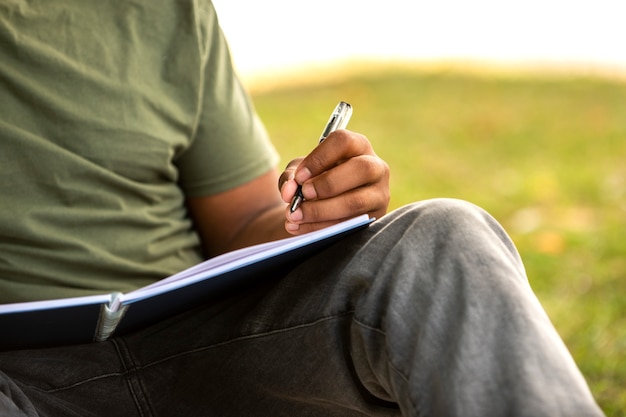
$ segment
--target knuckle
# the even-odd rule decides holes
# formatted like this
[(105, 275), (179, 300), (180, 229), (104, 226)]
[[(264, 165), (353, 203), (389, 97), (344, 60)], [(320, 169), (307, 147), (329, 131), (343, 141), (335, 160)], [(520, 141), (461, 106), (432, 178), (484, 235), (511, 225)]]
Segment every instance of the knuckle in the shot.
[(333, 141), (340, 142), (343, 148), (346, 153), (355, 155), (360, 154), (372, 153), (372, 147), (367, 137), (360, 133), (359, 133), (343, 129), (334, 132)]
[(335, 188), (334, 190), (335, 183), (329, 179), (329, 175), (320, 175), (316, 180), (312, 182), (314, 186), (316, 194), (319, 198), (324, 198), (335, 194)]
[(375, 156), (369, 155), (362, 157), (360, 164), (361, 164), (360, 169), (361, 175), (371, 180), (383, 178), (388, 174), (389, 168), (385, 162), (381, 159)]
[(358, 192), (352, 195), (347, 202), (350, 213), (363, 213), (368, 211), (368, 199), (364, 195), (364, 193)]
[(361, 159), (361, 164), (360, 169), (361, 175), (369, 179), (377, 178), (380, 174), (380, 168), (373, 158), (366, 157)]
[(348, 143), (353, 135), (353, 134), (354, 133), (344, 129), (340, 129), (333, 132), (333, 136), (334, 136), (333, 140), (336, 141), (341, 141), (345, 143)]
[(325, 154), (324, 154), (320, 152), (314, 152), (309, 156), (309, 160), (308, 162), (311, 167), (313, 167), (315, 171), (318, 171), (324, 169), (328, 164), (328, 160)]
[(373, 154), (373, 149), (371, 144), (367, 137), (361, 134), (357, 133), (356, 135), (355, 133), (355, 146), (358, 146), (360, 150), (363, 154)]

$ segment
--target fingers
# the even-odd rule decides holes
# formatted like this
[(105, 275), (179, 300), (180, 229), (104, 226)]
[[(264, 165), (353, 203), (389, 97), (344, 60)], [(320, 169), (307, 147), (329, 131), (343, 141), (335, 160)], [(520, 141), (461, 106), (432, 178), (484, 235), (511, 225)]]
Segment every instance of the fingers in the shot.
[(286, 167), (284, 172), (280, 175), (278, 183), (278, 187), (281, 194), (283, 201), (287, 203), (291, 201), (291, 199), (295, 193), (298, 185), (294, 180), (295, 171), (304, 158), (300, 157), (293, 160)]
[(349, 218), (344, 219), (340, 219), (333, 221), (322, 222), (314, 223), (295, 223), (288, 221), (285, 222), (285, 229), (290, 233), (294, 235), (298, 235), (307, 233), (331, 226), (345, 220), (348, 220)]
[(305, 201), (293, 214), (286, 210), (286, 220), (285, 227), (291, 234), (300, 234), (331, 225), (355, 216), (366, 213), (373, 217), (380, 217), (385, 214), (389, 203), (389, 166), (375, 154), (367, 138), (357, 133), (346, 131), (337, 131), (332, 134), (299, 164), (295, 172), (290, 170), (282, 184), (281, 193), (284, 201), (288, 203), (296, 192), (297, 184), (301, 184)]
[(373, 186), (363, 186), (332, 198), (311, 201), (307, 200), (293, 213), (287, 212), (287, 227), (289, 231), (299, 230), (299, 233), (303, 231), (302, 227), (309, 228), (319, 228), (323, 225), (330, 225), (361, 214), (368, 214), (372, 217), (380, 218), (385, 214), (389, 199), (387, 193), (380, 192), (379, 187)]
[(369, 154), (374, 155), (373, 149), (366, 137), (360, 134), (346, 130), (339, 130), (332, 133), (303, 160), (297, 168), (294, 178), (298, 184), (302, 184), (309, 179), (318, 175), (328, 170), (339, 163), (350, 158), (361, 155)]
[(339, 195), (360, 187), (377, 183), (387, 175), (388, 169), (387, 165), (379, 158), (373, 155), (360, 155), (349, 159), (338, 165), (324, 172), (312, 179), (303, 183), (302, 190), (305, 199), (310, 201), (320, 199), (324, 199)]

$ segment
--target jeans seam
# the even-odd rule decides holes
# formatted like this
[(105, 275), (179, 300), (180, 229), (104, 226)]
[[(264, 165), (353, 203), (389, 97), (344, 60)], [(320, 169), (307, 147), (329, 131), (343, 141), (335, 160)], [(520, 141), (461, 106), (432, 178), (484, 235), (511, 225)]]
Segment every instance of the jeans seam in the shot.
[[(126, 347), (126, 345), (123, 340), (117, 340), (113, 339), (112, 341), (125, 372), (123, 374), (126, 384), (135, 404), (137, 410), (140, 416), (145, 416), (144, 409), (141, 405), (143, 404), (147, 408), (150, 415), (155, 415), (146, 397), (141, 380), (137, 375), (137, 371), (142, 368), (136, 366), (132, 356)], [(136, 392), (138, 388), (143, 396), (143, 400), (142, 402)], [(133, 382), (130, 377), (133, 373), (135, 377)], [(126, 353), (122, 352), (122, 347)]]
[(45, 393), (54, 393), (77, 387), (84, 384), (106, 378), (124, 376), (128, 372), (112, 372), (114, 373), (109, 373), (92, 377), (72, 383), (72, 384), (60, 387), (56, 387), (52, 389), (48, 389), (42, 388), (38, 386), (30, 384), (23, 384), (29, 388)]
[[(57, 387), (53, 389), (45, 389), (33, 385), (27, 384), (31, 389), (46, 393), (54, 393), (74, 388), (84, 384), (102, 379), (114, 377), (127, 376), (131, 373), (141, 369), (146, 369), (164, 362), (181, 357), (224, 346), (241, 341), (259, 338), (278, 334), (297, 329), (301, 329), (314, 326), (327, 321), (346, 316), (353, 315), (352, 319), (355, 324), (367, 330), (375, 332), (387, 338), (386, 332), (378, 328), (365, 323), (354, 317), (354, 311), (350, 310), (342, 313), (322, 317), (313, 321), (292, 326), (242, 336), (190, 350), (167, 356), (157, 360), (138, 366), (133, 363), (130, 369), (123, 359), (117, 341), (112, 340), (118, 354), (124, 365), (124, 372), (114, 372), (92, 377), (61, 387)], [(408, 384), (408, 378), (392, 361), (389, 355), (387, 355), (387, 362), (390, 368)], [(138, 411), (143, 417), (144, 414), (142, 410), (137, 403), (137, 398), (132, 387), (128, 387), (132, 396)], [(418, 408), (409, 396), (409, 401), (414, 411), (419, 415), (421, 415)]]
[(118, 343), (115, 339), (110, 339), (116, 349), (117, 353), (124, 365), (124, 371), (120, 372), (113, 372), (84, 379), (65, 386), (48, 389), (42, 388), (34, 385), (26, 384), (31, 388), (41, 392), (52, 393), (74, 388), (87, 383), (107, 378), (125, 376), (140, 369), (145, 369), (176, 358), (228, 345), (236, 342), (273, 335), (301, 328), (311, 327), (324, 322), (337, 318), (353, 314), (353, 311), (348, 311), (340, 314), (331, 315), (322, 317), (311, 322), (304, 323), (297, 325), (241, 336), (231, 339), (167, 356), (157, 360), (138, 366), (133, 364), (132, 370), (128, 368), (119, 350)]
[[(118, 341), (112, 340), (113, 345), (122, 364), (124, 371), (120, 372), (113, 372), (100, 375), (81, 380), (68, 385), (47, 389), (30, 384), (23, 384), (33, 390), (48, 394), (52, 394), (72, 389), (91, 382), (114, 377), (124, 377), (128, 389), (135, 405), (136, 410), (142, 417), (146, 415), (140, 405), (140, 401), (135, 391), (135, 387), (126, 377), (144, 367), (138, 367), (132, 362), (132, 358), (130, 358), (131, 363), (129, 367), (120, 349)], [(150, 414), (154, 415), (148, 402), (144, 402), (149, 410)], [(139, 389), (143, 390), (140, 382), (138, 379)], [(69, 409), (65, 411), (72, 412)], [(79, 416), (79, 414), (74, 415)]]
[[(400, 368), (393, 363), (391, 356), (388, 351), (386, 361), (392, 371), (396, 373), (408, 386), (409, 382), (409, 377), (402, 372)], [(363, 328), (377, 333), (387, 338), (387, 333), (383, 330), (368, 324), (361, 321), (355, 317), (352, 318), (355, 324)], [(420, 416), (424, 415), (419, 411), (419, 408), (414, 402), (410, 395), (408, 395), (408, 400), (416, 415)], [(411, 391), (407, 389), (407, 392)]]
[(297, 325), (275, 329), (268, 331), (241, 336), (220, 342), (171, 355), (162, 358), (145, 364), (140, 367), (141, 369), (145, 369), (173, 359), (224, 346), (241, 341), (259, 338), (278, 334), (294, 330), (315, 326), (321, 323), (338, 318), (350, 315), (355, 312), (351, 310), (340, 314), (336, 314), (322, 317), (310, 322), (304, 323)]

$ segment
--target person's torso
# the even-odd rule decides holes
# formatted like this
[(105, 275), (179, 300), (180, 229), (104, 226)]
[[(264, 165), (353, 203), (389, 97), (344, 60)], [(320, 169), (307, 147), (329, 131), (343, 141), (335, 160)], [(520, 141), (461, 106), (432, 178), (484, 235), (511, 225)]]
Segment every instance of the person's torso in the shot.
[(0, 173), (0, 303), (98, 293), (111, 290), (127, 291), (180, 270), (200, 260), (198, 240), (185, 209), (175, 159), (187, 147), (196, 122), (201, 68), (196, 11), (191, 2), (149, 1), (6, 1), (0, 7)]

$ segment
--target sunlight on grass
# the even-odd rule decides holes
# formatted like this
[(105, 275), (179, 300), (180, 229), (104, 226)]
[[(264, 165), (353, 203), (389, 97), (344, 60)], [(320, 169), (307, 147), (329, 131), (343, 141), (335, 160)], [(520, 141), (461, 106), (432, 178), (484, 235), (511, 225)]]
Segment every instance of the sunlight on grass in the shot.
[(549, 75), (481, 74), (451, 70), (390, 67), (348, 74), (321, 82), (253, 91), (256, 106), (286, 163), (289, 159), (306, 153), (313, 147), (330, 110), (340, 100), (350, 101), (355, 109), (349, 128), (367, 134), (380, 155), (392, 168), (392, 208), (417, 200), (434, 197), (453, 197), (469, 200), (487, 209), (506, 227), (520, 250), (532, 285), (590, 384), (596, 398), (608, 416), (626, 416), (626, 243), (624, 236), (626, 225), (626, 85), (623, 81), (589, 77)]

